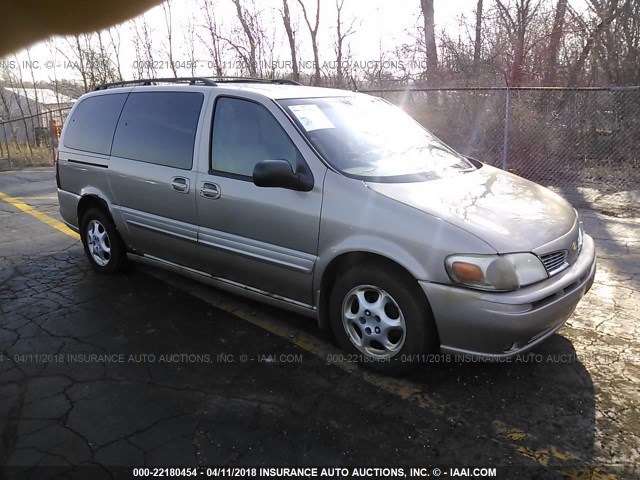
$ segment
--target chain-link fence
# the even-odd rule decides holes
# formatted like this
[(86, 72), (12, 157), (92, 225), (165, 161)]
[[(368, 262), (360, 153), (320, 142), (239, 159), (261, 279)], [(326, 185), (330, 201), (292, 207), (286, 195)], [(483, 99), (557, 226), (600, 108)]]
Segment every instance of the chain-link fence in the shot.
[[(640, 173), (640, 87), (582, 88), (571, 89), (549, 88), (483, 88), (370, 90), (366, 92), (381, 96), (403, 107), (430, 130), (458, 151), (492, 165), (500, 167), (556, 190), (578, 205), (593, 207), (595, 201), (607, 196), (617, 198), (616, 210), (639, 209)], [(51, 162), (60, 130), (70, 108), (64, 108), (21, 118), (0, 121), (0, 168), (18, 168), (24, 165), (46, 164)]]
[(57, 145), (61, 130), (70, 108), (63, 108), (17, 118), (9, 118), (5, 120), (0, 117), (0, 169), (11, 169), (37, 165), (51, 165), (53, 161), (54, 150)]
[(640, 87), (618, 88), (581, 88), (571, 89), (549, 88), (470, 88), (448, 89), (370, 90), (366, 92), (380, 96), (402, 107), (440, 138), (459, 152), (512, 172), (558, 191), (575, 203), (592, 206), (596, 199), (616, 194), (622, 209), (634, 208), (633, 199), (637, 202), (640, 186)]

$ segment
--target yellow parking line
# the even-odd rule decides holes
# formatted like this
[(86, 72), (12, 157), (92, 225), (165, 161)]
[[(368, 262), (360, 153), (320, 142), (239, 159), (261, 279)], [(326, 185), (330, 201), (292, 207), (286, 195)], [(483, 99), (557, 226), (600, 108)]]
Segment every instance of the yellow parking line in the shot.
[(31, 206), (14, 197), (12, 197), (0, 192), (0, 200), (10, 204), (16, 208), (30, 215), (53, 228), (67, 235), (76, 239), (79, 239), (79, 235), (69, 228), (62, 222), (46, 214), (35, 209)]
[[(378, 388), (409, 402), (418, 407), (440, 415), (447, 415), (447, 406), (440, 403), (412, 382), (399, 378), (389, 377), (364, 370), (354, 363), (339, 360), (341, 356), (335, 348), (313, 335), (273, 320), (267, 315), (256, 315), (249, 306), (232, 301), (211, 301), (210, 295), (203, 295), (197, 290), (190, 293), (210, 304), (265, 330), (285, 339), (312, 354), (328, 362)], [(569, 463), (577, 458), (572, 454), (559, 451), (554, 448), (537, 450), (528, 448), (520, 443), (530, 438), (530, 435), (523, 431), (509, 427), (501, 422), (497, 421), (493, 423), (494, 433), (507, 441), (517, 453), (536, 462), (542, 466), (547, 466), (551, 457), (557, 461)], [(17, 199), (0, 192), (0, 199), (61, 232), (76, 239), (78, 235), (61, 222)], [(584, 478), (580, 475), (587, 472), (593, 480), (614, 480), (616, 476), (604, 472), (599, 468), (588, 466), (581, 469), (566, 469), (562, 472), (570, 478)], [(174, 282), (167, 282), (175, 286)], [(328, 361), (335, 358), (335, 362)]]
[(29, 196), (13, 197), (19, 200), (27, 200), (25, 201), (32, 200), (57, 200), (58, 198), (57, 196), (53, 195), (49, 196)]

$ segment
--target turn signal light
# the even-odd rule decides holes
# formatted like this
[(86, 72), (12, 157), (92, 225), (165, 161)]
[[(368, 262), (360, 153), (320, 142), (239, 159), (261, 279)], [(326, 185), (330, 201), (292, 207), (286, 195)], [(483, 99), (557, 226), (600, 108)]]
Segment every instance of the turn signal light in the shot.
[(483, 281), (484, 277), (482, 270), (479, 266), (473, 264), (462, 262), (455, 262), (452, 264), (452, 268), (458, 279), (462, 281), (477, 282)]

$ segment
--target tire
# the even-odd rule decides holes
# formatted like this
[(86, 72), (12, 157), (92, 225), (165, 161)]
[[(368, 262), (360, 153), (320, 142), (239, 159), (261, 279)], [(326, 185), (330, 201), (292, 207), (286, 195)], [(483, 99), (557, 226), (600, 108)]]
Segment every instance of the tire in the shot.
[(120, 271), (128, 266), (128, 262), (125, 245), (109, 215), (105, 214), (101, 209), (91, 208), (85, 214), (82, 219), (80, 232), (82, 241), (86, 255), (92, 267), (97, 271), (103, 273), (115, 273)]
[(338, 275), (330, 294), (329, 305), (330, 322), (338, 343), (350, 354), (350, 358), (357, 358), (364, 367), (387, 374), (403, 373), (413, 369), (420, 363), (423, 354), (437, 350), (438, 342), (437, 331), (427, 300), (414, 279), (409, 278), (398, 269), (384, 264), (367, 264), (350, 268)]

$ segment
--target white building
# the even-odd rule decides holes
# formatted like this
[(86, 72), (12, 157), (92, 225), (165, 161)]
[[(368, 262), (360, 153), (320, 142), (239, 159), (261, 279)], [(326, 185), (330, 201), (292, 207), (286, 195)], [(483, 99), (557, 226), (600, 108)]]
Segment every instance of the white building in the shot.
[(37, 88), (11, 88), (5, 87), (0, 89), (0, 141), (17, 141), (23, 144), (27, 142), (27, 137), (32, 144), (50, 143), (51, 135), (53, 126), (62, 124), (69, 110), (76, 100), (68, 96), (58, 93), (51, 89)]

